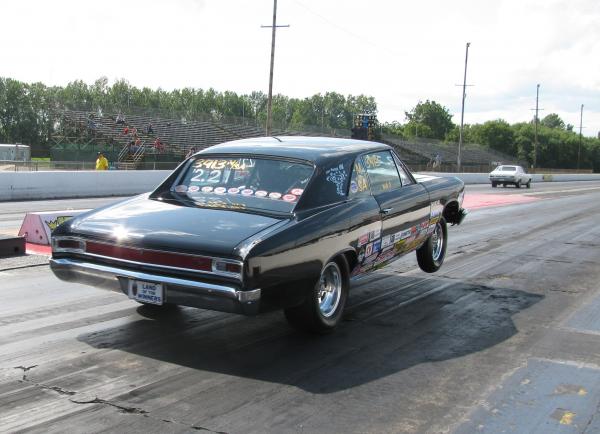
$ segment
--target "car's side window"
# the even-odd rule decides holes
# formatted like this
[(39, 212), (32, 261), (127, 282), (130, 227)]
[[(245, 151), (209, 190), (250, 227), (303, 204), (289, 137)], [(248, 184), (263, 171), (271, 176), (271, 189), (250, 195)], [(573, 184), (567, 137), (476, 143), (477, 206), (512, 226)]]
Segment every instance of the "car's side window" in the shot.
[(370, 183), (371, 191), (375, 194), (384, 193), (395, 189), (401, 187), (401, 183), (397, 168), (390, 151), (380, 151), (363, 156), (363, 162), (367, 171)]
[(401, 162), (398, 157), (394, 152), (393, 154), (394, 158), (401, 180), (403, 186), (413, 184), (414, 182), (410, 176), (409, 176), (405, 167)]
[(348, 196), (350, 198), (362, 196), (371, 194), (368, 180), (368, 176), (360, 157), (357, 157), (354, 163), (352, 171)]

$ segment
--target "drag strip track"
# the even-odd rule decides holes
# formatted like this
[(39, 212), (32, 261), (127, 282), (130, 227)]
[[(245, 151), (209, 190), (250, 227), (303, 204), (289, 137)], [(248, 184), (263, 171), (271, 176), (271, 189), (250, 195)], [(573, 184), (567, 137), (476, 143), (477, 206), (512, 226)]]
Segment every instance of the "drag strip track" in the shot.
[[(582, 329), (594, 318), (577, 319), (600, 295), (600, 229), (596, 223), (600, 210), (600, 190), (585, 190), (574, 193), (546, 194), (542, 200), (510, 206), (476, 209), (461, 226), (450, 228), (448, 258), (439, 273), (428, 275), (417, 270), (414, 254), (354, 283), (342, 326), (333, 334), (316, 338), (293, 331), (278, 312), (252, 318), (185, 308), (156, 313), (117, 294), (55, 280), (44, 266), (0, 272), (0, 430), (4, 432), (189, 432), (195, 430), (235, 433), (290, 432), (468, 432), (488, 426), (488, 415), (502, 416), (503, 391), (524, 386), (526, 378), (543, 379), (548, 367), (559, 363), (568, 384), (569, 366), (586, 366), (589, 371), (600, 365), (600, 335)], [(541, 407), (526, 431), (550, 432), (568, 422), (576, 433), (598, 424), (597, 415), (580, 410), (562, 414)], [(575, 383), (587, 391), (580, 399), (591, 409), (600, 404), (599, 385)], [(520, 432), (518, 417), (512, 430)]]

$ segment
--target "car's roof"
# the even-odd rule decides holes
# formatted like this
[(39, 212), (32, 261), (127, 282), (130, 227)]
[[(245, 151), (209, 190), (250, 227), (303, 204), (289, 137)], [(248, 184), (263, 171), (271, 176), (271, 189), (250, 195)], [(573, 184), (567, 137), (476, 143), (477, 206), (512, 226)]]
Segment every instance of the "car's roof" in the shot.
[(242, 154), (265, 155), (306, 160), (319, 164), (345, 156), (359, 154), (364, 152), (391, 149), (388, 145), (375, 142), (338, 138), (294, 136), (280, 136), (276, 137), (262, 137), (238, 140), (224, 143), (210, 147), (199, 153), (203, 155), (210, 154), (221, 154), (225, 153)]

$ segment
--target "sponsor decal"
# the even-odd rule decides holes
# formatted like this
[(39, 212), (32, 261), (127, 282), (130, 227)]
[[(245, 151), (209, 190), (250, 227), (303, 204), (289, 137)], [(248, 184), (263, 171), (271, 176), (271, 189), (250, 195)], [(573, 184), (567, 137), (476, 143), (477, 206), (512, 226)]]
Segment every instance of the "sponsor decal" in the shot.
[(255, 192), (251, 189), (243, 189), (242, 191), (241, 189), (241, 194), (244, 196), (250, 196)]
[(287, 194), (282, 197), (284, 201), (291, 202), (292, 202), (296, 201), (297, 197), (295, 195), (291, 194)]
[(255, 192), (255, 196), (260, 197), (266, 197), (268, 193), (266, 193), (268, 192), (263, 190), (259, 190)]
[(379, 252), (381, 249), (381, 240), (377, 239), (373, 244), (373, 248), (372, 249), (373, 253)]
[(224, 187), (216, 187), (214, 190), (215, 193), (218, 194), (225, 194), (226, 192), (226, 188)]
[(201, 189), (200, 188), (199, 186), (191, 186), (188, 188), (188, 192), (193, 193), (197, 192)]
[(363, 234), (363, 235), (359, 237), (357, 246), (360, 247), (367, 244), (369, 241), (369, 234), (367, 233), (368, 234)]
[(396, 242), (410, 237), (413, 233), (413, 228), (409, 228), (409, 229), (404, 230), (396, 233), (394, 236), (394, 241)]
[(276, 192), (272, 192), (267, 196), (272, 199), (280, 199), (282, 195), (281, 194), (281, 193)]
[(369, 236), (369, 240), (372, 241), (376, 239), (380, 238), (381, 234), (381, 229), (377, 229), (375, 230), (370, 232)]
[(356, 181), (351, 181), (350, 186), (350, 191), (351, 193), (355, 193), (358, 192), (358, 185)]
[(421, 223), (420, 222), (419, 229), (422, 230), (427, 229), (429, 226), (429, 221), (425, 221)]
[(378, 256), (378, 253), (375, 253), (365, 258), (364, 263), (366, 264), (373, 263)]
[(205, 193), (209, 193), (213, 191), (213, 187), (211, 186), (204, 186), (206, 187), (202, 187), (201, 191)]
[(187, 192), (188, 188), (186, 185), (178, 185), (175, 187), (175, 191), (179, 193), (182, 193)]
[(381, 244), (382, 249), (388, 247), (393, 242), (392, 237), (392, 235), (389, 235), (382, 237)]
[(296, 189), (292, 189), (290, 193), (297, 196), (303, 195), (302, 194), (304, 190), (299, 188), (294, 188)]
[(230, 188), (226, 191), (230, 194), (238, 194), (240, 190), (238, 189), (240, 188), (233, 187), (231, 188)]
[(366, 245), (365, 252), (365, 256), (367, 257), (371, 255), (373, 250), (373, 243), (370, 243)]

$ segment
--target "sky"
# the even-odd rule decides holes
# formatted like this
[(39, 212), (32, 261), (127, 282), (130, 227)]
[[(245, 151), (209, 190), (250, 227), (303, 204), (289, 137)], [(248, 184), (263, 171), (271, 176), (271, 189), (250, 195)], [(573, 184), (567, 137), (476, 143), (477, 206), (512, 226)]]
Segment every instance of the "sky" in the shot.
[[(596, 136), (600, 130), (600, 0), (431, 0), (427, 1), (353, 0), (278, 0), (277, 22), (291, 27), (278, 29), (275, 62), (274, 92), (300, 98), (331, 91), (347, 94), (364, 94), (376, 97), (379, 120), (405, 122), (405, 116), (419, 101), (434, 100), (451, 110), (455, 124), (460, 122), (461, 97), (466, 43), (470, 42), (467, 76), (467, 96), (465, 104), (465, 123), (478, 123), (501, 118), (511, 123), (532, 120), (537, 87), (540, 83), (540, 117), (557, 112), (565, 122), (580, 127), (580, 104), (584, 104), (583, 135)], [(112, 81), (123, 78), (135, 86), (168, 89), (189, 87), (248, 93), (254, 90), (268, 91), (271, 30), (260, 26), (272, 24), (273, 0), (129, 0), (95, 2), (63, 0), (44, 1), (21, 0), (3, 2), (2, 10), (0, 75), (28, 82), (40, 81), (49, 85), (64, 85), (79, 78), (90, 84), (103, 75)]]

